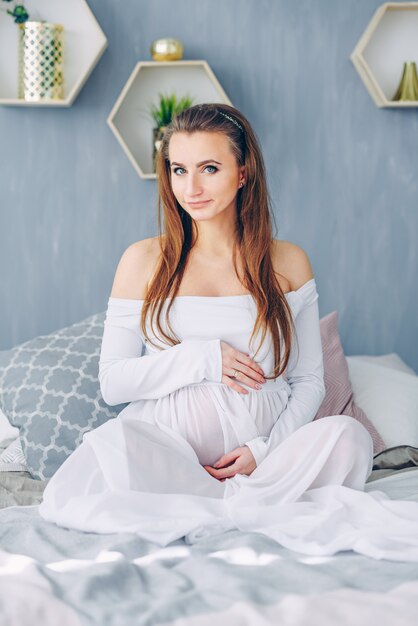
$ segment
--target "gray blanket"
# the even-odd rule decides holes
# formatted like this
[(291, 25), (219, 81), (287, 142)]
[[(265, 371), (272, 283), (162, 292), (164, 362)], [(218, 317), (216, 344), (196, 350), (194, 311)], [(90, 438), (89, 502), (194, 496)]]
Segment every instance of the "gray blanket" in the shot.
[[(190, 546), (179, 540), (163, 548), (130, 534), (99, 535), (60, 528), (41, 519), (35, 506), (11, 506), (40, 502), (46, 482), (32, 479), (26, 472), (0, 473), (1, 506), (8, 506), (0, 512), (0, 570), (2, 574), (0, 590), (1, 616), (9, 626), (55, 626), (78, 625), (141, 626), (176, 622), (176, 626), (200, 626), (227, 623), (231, 626), (277, 623), (304, 626), (308, 623), (319, 623), (323, 626), (342, 626), (378, 620), (380, 625), (398, 623), (415, 625), (418, 612), (418, 564), (375, 560), (347, 551), (331, 557), (312, 557), (289, 551), (261, 534), (231, 531)], [(417, 450), (405, 447), (387, 451), (375, 458), (375, 467), (366, 488), (383, 490), (391, 496), (418, 501)], [(387, 472), (383, 478), (375, 472)]]

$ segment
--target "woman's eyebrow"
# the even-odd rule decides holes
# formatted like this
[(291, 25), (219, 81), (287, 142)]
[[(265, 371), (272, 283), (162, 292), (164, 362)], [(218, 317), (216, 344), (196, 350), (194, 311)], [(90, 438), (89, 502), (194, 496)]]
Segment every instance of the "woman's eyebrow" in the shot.
[[(222, 165), (223, 164), (213, 159), (207, 159), (196, 164), (196, 167), (199, 167), (208, 163), (216, 163), (220, 165)], [(176, 162), (175, 163), (174, 161), (170, 163), (170, 166), (176, 166), (185, 167), (184, 164)]]

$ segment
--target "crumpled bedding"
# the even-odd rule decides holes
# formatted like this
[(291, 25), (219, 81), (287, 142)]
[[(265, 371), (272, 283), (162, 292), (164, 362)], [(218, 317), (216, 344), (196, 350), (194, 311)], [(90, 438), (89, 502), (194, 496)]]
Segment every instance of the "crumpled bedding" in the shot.
[[(0, 596), (1, 616), (9, 626), (50, 626), (63, 625), (150, 626), (168, 624), (175, 626), (198, 626), (227, 623), (231, 626), (263, 626), (267, 625), (300, 626), (319, 623), (323, 626), (347, 626), (377, 622), (382, 626), (400, 623), (404, 626), (415, 626), (418, 609), (418, 568), (416, 563), (381, 561), (348, 551), (325, 557), (311, 556), (288, 550), (263, 535), (232, 530), (191, 545), (180, 539), (163, 548), (130, 533), (96, 534), (61, 528), (40, 518), (36, 507), (15, 506), (0, 510)], [(392, 482), (396, 483), (392, 490), (399, 494), (402, 485), (405, 498), (418, 500), (418, 468), (388, 476), (375, 483), (381, 491), (390, 492)]]
[[(0, 471), (0, 509), (12, 506), (23, 506), (39, 504), (42, 499), (42, 495), (48, 481), (43, 481), (32, 478), (28, 471)], [(0, 454), (6, 449), (13, 439), (7, 439), (0, 442)]]
[(402, 445), (387, 449), (374, 457), (373, 462), (373, 469), (372, 473), (369, 477), (367, 482), (369, 482), (388, 475), (402, 471), (407, 471), (418, 466), (418, 448), (406, 445)]
[[(181, 539), (163, 548), (129, 533), (100, 535), (61, 528), (40, 518), (36, 509), (47, 481), (34, 480), (27, 472), (7, 472), (0, 474), (0, 571), (1, 578), (0, 593), (1, 618), (9, 626), (54, 626), (58, 623), (68, 626), (105, 624), (109, 626), (150, 626), (168, 624), (179, 626), (198, 626), (227, 623), (231, 626), (277, 624), (297, 626), (319, 623), (323, 626), (350, 626), (354, 623), (379, 622), (379, 626), (401, 623), (405, 626), (415, 626), (418, 609), (418, 564), (376, 560), (348, 551), (329, 557), (313, 557), (287, 550), (263, 535), (232, 530), (189, 546)], [(390, 496), (418, 501), (418, 450), (404, 446), (386, 451), (375, 457), (375, 468), (369, 478), (370, 489), (380, 489)]]
[(48, 481), (42, 481), (33, 479), (28, 472), (19, 471), (17, 472), (0, 472), (0, 509), (17, 505), (21, 506), (37, 504), (41, 502), (43, 492)]

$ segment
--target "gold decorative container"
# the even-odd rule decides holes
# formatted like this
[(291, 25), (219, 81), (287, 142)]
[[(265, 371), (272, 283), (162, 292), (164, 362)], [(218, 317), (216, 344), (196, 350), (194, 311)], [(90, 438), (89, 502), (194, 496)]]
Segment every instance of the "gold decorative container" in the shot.
[(63, 62), (63, 25), (50, 23), (45, 21), (27, 21), (19, 25), (19, 66), (18, 97), (31, 102), (41, 101), (46, 99), (59, 100), (64, 99)]
[(403, 74), (397, 90), (393, 98), (394, 101), (418, 101), (418, 79), (416, 63), (414, 62), (405, 62), (403, 68)]
[(169, 61), (178, 60), (182, 59), (183, 55), (183, 47), (182, 43), (178, 40), (173, 38), (161, 38), (153, 41), (151, 45), (150, 51), (151, 55), (155, 61)]

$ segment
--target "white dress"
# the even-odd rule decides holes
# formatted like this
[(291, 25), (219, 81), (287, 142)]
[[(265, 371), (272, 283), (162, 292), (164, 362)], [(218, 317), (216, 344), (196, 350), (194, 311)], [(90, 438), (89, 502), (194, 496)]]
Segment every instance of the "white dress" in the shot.
[[(392, 500), (380, 491), (364, 492), (364, 486), (372, 468), (372, 440), (366, 428), (349, 416), (331, 416), (312, 421), (324, 397), (323, 364), (316, 283), (313, 278), (296, 291), (286, 294), (297, 329), (286, 374), (264, 384), (259, 391), (247, 387), (249, 394), (240, 394), (222, 383), (221, 340), (253, 356), (258, 343), (248, 344), (256, 316), (256, 304), (251, 295), (211, 297), (201, 296), (178, 296), (170, 312), (170, 322), (181, 343), (172, 347), (152, 335), (162, 350), (145, 341), (140, 330), (141, 301), (109, 297), (100, 358), (99, 377), (103, 399), (110, 405), (130, 402), (115, 419), (84, 435), (83, 442), (62, 465), (47, 485), (39, 510), (40, 516), (61, 526), (100, 533), (131, 532), (163, 546), (183, 536), (188, 544), (230, 529), (264, 533), (286, 547), (306, 554), (327, 555), (349, 549), (377, 558), (418, 561), (418, 503)], [(220, 483), (202, 467), (213, 464), (226, 452), (246, 444), (251, 450), (258, 465), (250, 476), (236, 475)], [(269, 332), (256, 359), (267, 376), (273, 371), (273, 351)]]

